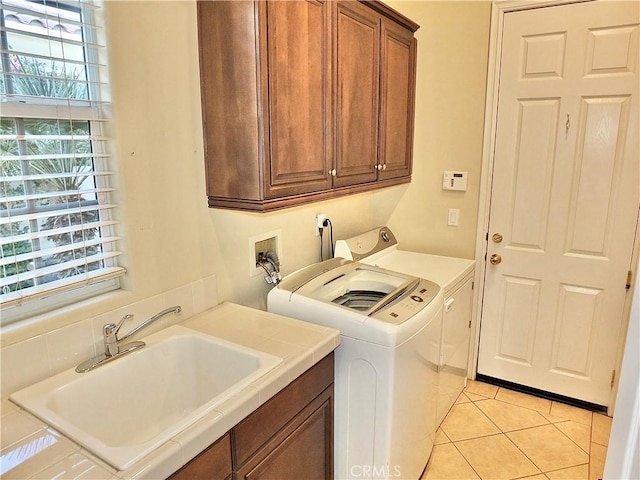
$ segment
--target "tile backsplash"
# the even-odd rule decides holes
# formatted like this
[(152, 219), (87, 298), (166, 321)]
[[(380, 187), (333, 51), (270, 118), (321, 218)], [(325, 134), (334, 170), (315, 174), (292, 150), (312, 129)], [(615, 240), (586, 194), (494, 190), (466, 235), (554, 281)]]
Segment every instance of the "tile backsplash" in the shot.
[(179, 304), (182, 308), (181, 313), (168, 315), (160, 319), (136, 336), (142, 337), (184, 320), (218, 304), (217, 285), (216, 276), (214, 275), (183, 286), (116, 309), (108, 312), (28, 339), (2, 348), (0, 352), (0, 390), (2, 399), (17, 390), (73, 367), (91, 357), (103, 352), (102, 327), (108, 323), (116, 323), (126, 314), (134, 314), (133, 318), (125, 321), (121, 329), (121, 336), (125, 334), (159, 311)]

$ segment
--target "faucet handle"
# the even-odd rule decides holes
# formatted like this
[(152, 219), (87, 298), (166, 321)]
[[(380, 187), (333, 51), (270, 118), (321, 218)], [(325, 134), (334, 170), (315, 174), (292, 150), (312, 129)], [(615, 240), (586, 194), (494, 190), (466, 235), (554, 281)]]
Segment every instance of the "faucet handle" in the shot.
[(105, 338), (110, 338), (116, 336), (124, 322), (128, 319), (132, 318), (134, 314), (125, 314), (118, 323), (117, 325), (112, 323), (107, 324), (103, 326), (103, 334)]
[(119, 330), (123, 324), (127, 319), (133, 318), (134, 315), (132, 314), (125, 314), (121, 319), (117, 325), (114, 332), (112, 333), (117, 334)]
[(134, 314), (125, 314), (117, 324), (110, 323), (103, 326), (103, 338), (105, 350), (105, 355), (108, 357), (112, 356), (118, 353), (119, 348), (118, 345), (117, 333), (125, 321), (126, 320), (132, 318)]

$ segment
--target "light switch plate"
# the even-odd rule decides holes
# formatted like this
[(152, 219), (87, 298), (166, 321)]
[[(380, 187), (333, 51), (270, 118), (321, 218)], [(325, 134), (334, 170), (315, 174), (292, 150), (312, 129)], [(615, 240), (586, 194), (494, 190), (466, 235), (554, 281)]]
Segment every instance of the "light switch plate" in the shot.
[(459, 226), (459, 220), (460, 210), (458, 209), (449, 209), (448, 214), (448, 225), (451, 226)]

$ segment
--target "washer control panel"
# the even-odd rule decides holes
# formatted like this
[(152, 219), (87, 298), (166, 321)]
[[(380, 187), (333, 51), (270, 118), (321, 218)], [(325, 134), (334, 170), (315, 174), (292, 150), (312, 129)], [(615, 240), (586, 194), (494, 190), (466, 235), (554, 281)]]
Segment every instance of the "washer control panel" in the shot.
[(429, 304), (440, 291), (440, 286), (434, 282), (421, 278), (419, 283), (413, 290), (406, 292), (393, 302), (371, 315), (372, 317), (385, 322), (393, 324), (400, 324), (406, 321), (415, 315)]
[(335, 248), (335, 257), (340, 257), (351, 260), (357, 261), (386, 249), (398, 243), (392, 231), (388, 227), (384, 226), (369, 231), (357, 236), (344, 240), (337, 240)]

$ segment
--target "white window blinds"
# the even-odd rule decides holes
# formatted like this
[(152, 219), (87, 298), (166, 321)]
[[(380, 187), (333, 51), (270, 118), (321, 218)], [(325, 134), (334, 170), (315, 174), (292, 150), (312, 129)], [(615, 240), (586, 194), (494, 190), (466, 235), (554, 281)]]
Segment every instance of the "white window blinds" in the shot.
[(104, 32), (98, 22), (98, 3), (89, 0), (0, 0), (0, 175), (0, 304), (4, 307), (65, 290), (114, 279), (125, 272), (118, 264), (112, 205), (107, 138), (103, 135), (106, 119), (102, 108), (108, 100), (106, 61), (103, 42)]

